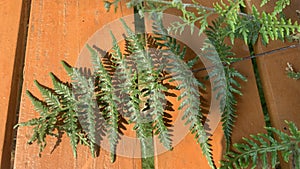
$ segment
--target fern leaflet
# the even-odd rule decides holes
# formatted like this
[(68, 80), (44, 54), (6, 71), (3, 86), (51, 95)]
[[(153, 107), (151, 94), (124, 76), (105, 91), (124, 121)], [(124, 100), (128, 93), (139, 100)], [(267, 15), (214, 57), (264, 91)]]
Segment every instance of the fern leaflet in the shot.
[(250, 138), (243, 138), (246, 143), (240, 143), (234, 144), (235, 151), (231, 151), (227, 153), (224, 157), (225, 158), (221, 163), (221, 168), (227, 169), (240, 168), (246, 168), (250, 167), (255, 169), (260, 160), (263, 169), (269, 168), (268, 163), (268, 156), (270, 159), (271, 168), (275, 168), (277, 162), (277, 158), (280, 152), (283, 159), (287, 162), (289, 161), (290, 157), (292, 157), (295, 168), (298, 169), (300, 168), (300, 149), (299, 145), (300, 141), (300, 132), (297, 128), (295, 124), (291, 122), (286, 122), (289, 127), (289, 135), (275, 128), (270, 127), (266, 129), (274, 134), (274, 135), (280, 139), (278, 141), (274, 139), (268, 134), (263, 134), (251, 135)]

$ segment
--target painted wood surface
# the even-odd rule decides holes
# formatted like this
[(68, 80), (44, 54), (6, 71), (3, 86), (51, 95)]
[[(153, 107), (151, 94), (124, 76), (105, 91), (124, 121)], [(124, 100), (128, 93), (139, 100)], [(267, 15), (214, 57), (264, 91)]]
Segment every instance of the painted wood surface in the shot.
[(0, 3), (0, 47), (0, 86), (1, 90), (0, 95), (0, 160), (0, 168), (5, 169), (10, 168), (11, 164), (11, 157), (13, 142), (13, 126), (16, 121), (16, 115), (19, 108), (20, 85), (22, 82), (22, 71), (24, 56), (25, 48), (26, 30), (28, 17), (28, 13), (29, 1), (20, 1), (2, 0)]
[[(19, 121), (22, 122), (38, 116), (25, 93), (27, 89), (40, 97), (39, 93), (32, 81), (36, 79), (43, 84), (51, 86), (51, 80), (48, 72), (54, 72), (60, 79), (68, 79), (60, 63), (62, 59), (74, 66), (77, 62), (78, 56), (88, 39), (100, 28), (114, 20), (133, 13), (131, 9), (126, 9), (125, 2), (121, 1), (119, 9), (116, 14), (112, 11), (107, 13), (104, 9), (103, 0), (57, 0), (53, 1), (37, 0), (32, 0), (31, 5), (29, 28), (27, 43), (21, 100)], [(22, 65), (22, 60), (14, 59), (24, 56), (22, 46), (24, 42), (25, 22), (21, 18), (26, 18), (26, 1), (22, 2), (3, 0), (0, 4), (0, 15), (5, 16), (0, 19), (1, 23), (6, 23), (4, 27), (0, 27), (0, 59), (0, 73), (5, 83), (0, 83), (2, 89), (8, 89), (0, 94), (1, 117), (0, 132), (1, 160), (1, 168), (7, 169), (10, 164), (10, 156), (6, 156), (9, 152), (12, 138), (12, 127), (17, 109), (18, 97), (18, 86), (20, 82), (11, 80), (19, 80), (22, 75), (18, 66)], [(114, 164), (110, 164), (110, 154), (104, 150), (100, 150), (100, 157), (92, 158), (88, 149), (80, 146), (77, 159), (73, 158), (71, 147), (68, 139), (64, 136), (59, 146), (53, 150), (57, 139), (48, 137), (47, 146), (40, 158), (38, 154), (38, 148), (36, 144), (31, 145), (25, 144), (31, 135), (31, 128), (18, 128), (17, 143), (14, 168), (19, 169), (61, 168), (65, 169), (128, 168), (141, 168), (141, 160), (119, 156)], [(295, 69), (300, 71), (299, 53), (299, 48), (295, 48), (268, 55), (257, 59), (258, 66), (269, 111), (272, 125), (281, 129), (286, 129), (283, 119), (291, 120), (300, 125), (300, 117), (296, 114), (300, 111), (299, 98), (299, 81), (288, 79), (285, 72), (286, 62), (292, 63)], [(248, 82), (241, 82), (244, 95), (238, 97), (238, 116), (233, 133), (233, 142), (241, 142), (243, 137), (260, 132), (265, 132), (262, 126), (265, 126), (263, 114), (251, 60), (247, 60), (233, 65), (248, 78)], [(161, 169), (177, 168), (196, 169), (204, 169), (209, 168), (200, 148), (196, 143), (193, 135), (187, 134), (171, 151), (163, 153), (155, 157), (155, 167)], [(214, 159), (219, 162), (225, 147), (221, 123), (219, 123), (213, 133), (212, 140)], [(248, 48), (242, 41), (236, 41), (233, 51), (240, 57), (250, 56)], [(255, 46), (255, 52), (260, 53), (291, 44), (288, 43), (274, 42), (266, 47), (260, 44)], [(295, 10), (300, 7), (299, 0), (292, 0), (292, 5), (286, 11), (288, 17), (296, 18)], [(210, 88), (203, 95), (205, 99), (210, 100)], [(202, 6), (212, 6), (213, 1), (203, 1)], [(206, 72), (195, 73), (196, 77), (201, 78), (206, 75)], [(178, 112), (173, 112), (174, 122), (178, 116)], [(134, 135), (133, 131), (125, 131), (129, 135)], [(174, 99), (174, 109), (179, 103)], [(271, 6), (260, 10), (270, 10)], [(199, 63), (196, 68), (205, 66)], [(248, 1), (248, 5), (253, 3), (257, 1)], [(168, 11), (172, 14), (176, 14), (176, 11)], [(160, 147), (159, 142), (155, 146)], [(182, 132), (178, 130), (173, 133)], [(288, 167), (283, 165), (284, 169)], [(209, 86), (209, 82), (205, 83)]]
[[(237, 96), (237, 117), (233, 131), (232, 140), (233, 143), (242, 141), (242, 137), (259, 132), (265, 132), (264, 128), (265, 124), (257, 87), (251, 60), (245, 60), (247, 61), (240, 62), (234, 65), (241, 73), (247, 77), (248, 81), (246, 82), (241, 82), (243, 96)], [(175, 146), (173, 150), (160, 155), (156, 157), (156, 168), (163, 169), (175, 168), (190, 169), (209, 169), (207, 161), (203, 155), (200, 146), (196, 142), (193, 134), (187, 134), (178, 145)], [(222, 124), (220, 121), (217, 126), (208, 126), (215, 129), (212, 133), (208, 130), (212, 134), (211, 138), (211, 142), (213, 151), (213, 156), (217, 166), (221, 165), (217, 162), (222, 159), (222, 154), (225, 153), (225, 140), (222, 128)], [(250, 55), (248, 48), (243, 42), (238, 40), (235, 43), (233, 50), (237, 57), (245, 57)], [(208, 87), (203, 96), (205, 100), (207, 100), (209, 105), (211, 105), (211, 95), (210, 82), (206, 82), (202, 80), (207, 74), (207, 72), (200, 72), (195, 74), (196, 77), (205, 83)], [(213, 3), (219, 2), (215, 0), (213, 1), (202, 1), (201, 5), (209, 7), (212, 7)], [(174, 15), (181, 15), (175, 10), (171, 10), (167, 12)], [(204, 67), (203, 63), (198, 63), (195, 69)], [(218, 113), (219, 109), (213, 109), (211, 113)], [(208, 19), (213, 21), (214, 16)], [(183, 1), (187, 3), (192, 1)], [(180, 131), (175, 132), (177, 135)], [(207, 119), (212, 121), (215, 119)]]
[[(74, 0), (54, 1), (32, 0), (30, 21), (24, 72), (24, 80), (21, 101), (20, 116), (19, 121), (24, 122), (39, 115), (33, 109), (33, 107), (25, 93), (27, 89), (39, 97), (41, 97), (32, 80), (37, 79), (41, 83), (47, 86), (51, 86), (51, 80), (48, 72), (52, 72), (64, 81), (68, 79), (59, 61), (64, 60), (72, 65), (76, 64), (79, 53), (84, 47), (86, 42), (96, 31), (112, 21), (122, 17), (133, 13), (132, 9), (127, 9), (123, 0), (119, 5), (120, 7), (116, 14), (112, 9), (109, 13), (104, 8), (104, 4), (102, 0)], [(25, 128), (19, 128), (18, 132), (14, 168), (19, 169), (42, 169), (52, 168), (59, 169), (97, 169), (101, 168), (105, 169), (118, 168), (140, 168), (141, 164), (139, 159), (127, 158), (118, 156), (115, 163), (110, 163), (110, 153), (104, 150), (100, 150), (100, 154), (98, 158), (92, 158), (89, 150), (85, 147), (79, 146), (77, 159), (74, 159), (70, 144), (68, 138), (64, 135), (60, 144), (54, 149), (56, 142), (55, 138), (48, 138), (46, 148), (39, 158), (38, 147), (36, 144), (31, 145), (25, 144), (32, 134), (30, 126)]]
[[(300, 71), (300, 48), (299, 43), (295, 42), (294, 43), (278, 41), (271, 41), (271, 43), (266, 46), (263, 45), (259, 39), (258, 43), (254, 47), (256, 54), (260, 54), (266, 52), (274, 50), (292, 45), (297, 45), (297, 48), (292, 48), (285, 50), (279, 50), (275, 52), (267, 54), (261, 57), (257, 58), (257, 63), (260, 74), (262, 84), (267, 106), (272, 126), (277, 128), (285, 132), (288, 132), (288, 127), (284, 120), (293, 121), (299, 128), (300, 126), (300, 118), (299, 114), (300, 108), (300, 89), (299, 87), (300, 83), (299, 79), (298, 81), (288, 78), (286, 71), (287, 63), (291, 63), (296, 71)], [(300, 9), (300, 0), (291, 0), (291, 4), (283, 11), (287, 18), (291, 18), (293, 22), (300, 21), (300, 19), (297, 15), (296, 10)], [(259, 8), (259, 11), (264, 11), (269, 12), (273, 11), (276, 2), (271, 0), (269, 4)], [(248, 11), (252, 8), (249, 7), (253, 4), (259, 7), (259, 1), (252, 1), (247, 4)], [(292, 168), (291, 164), (286, 164), (281, 158), (281, 167), (285, 169), (286, 168)]]

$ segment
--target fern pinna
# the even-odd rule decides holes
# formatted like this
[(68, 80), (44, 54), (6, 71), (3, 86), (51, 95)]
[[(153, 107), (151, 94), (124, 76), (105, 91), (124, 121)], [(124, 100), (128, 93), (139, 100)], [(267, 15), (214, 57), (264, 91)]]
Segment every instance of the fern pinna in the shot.
[(183, 111), (182, 119), (187, 121), (185, 124), (190, 126), (189, 128), (191, 133), (195, 134), (195, 138), (198, 144), (199, 143), (203, 153), (207, 159), (209, 164), (212, 168), (216, 168), (215, 167), (211, 152), (211, 146), (209, 143), (209, 138), (206, 132), (202, 123), (203, 119), (200, 104), (200, 98), (199, 87), (205, 89), (204, 85), (197, 80), (190, 71), (194, 64), (196, 59), (198, 59), (198, 56), (191, 60), (186, 64), (184, 63), (185, 55), (185, 49), (180, 50), (180, 46), (175, 39), (167, 35), (167, 30), (163, 26), (161, 16), (156, 16), (160, 14), (153, 14), (152, 18), (154, 21), (153, 26), (154, 37), (159, 45), (163, 47), (162, 51), (164, 56), (170, 60), (166, 65), (169, 72), (173, 72), (171, 80), (175, 80), (180, 83), (177, 87), (182, 93), (177, 97), (181, 102), (178, 109)]
[[(31, 92), (27, 91), (27, 94), (31, 100), (34, 106), (36, 111), (40, 113), (40, 117), (21, 123), (15, 126), (34, 126), (33, 130), (33, 134), (31, 138), (28, 143), (32, 144), (35, 140), (39, 144), (41, 153), (46, 145), (46, 136), (49, 135), (56, 137), (60, 139), (61, 135), (59, 134), (65, 132), (70, 139), (70, 141), (73, 151), (75, 158), (77, 155), (76, 151), (78, 142), (88, 146), (89, 146), (94, 156), (94, 151), (95, 143), (91, 137), (86, 137), (86, 134), (79, 124), (77, 107), (83, 107), (79, 104), (84, 104), (88, 103), (93, 102), (89, 97), (86, 101), (89, 102), (82, 102), (76, 99), (76, 97), (72, 90), (71, 84), (61, 82), (53, 73), (50, 73), (54, 88), (52, 89), (40, 84), (38, 81), (34, 81), (37, 87), (41, 93), (44, 101), (40, 100), (34, 96)], [(78, 73), (77, 76), (73, 75), (78, 70), (73, 69), (63, 61), (63, 65), (69, 74), (71, 76), (78, 80), (82, 80), (83, 76)]]
[(277, 140), (268, 134), (263, 134), (251, 135), (251, 138), (243, 138), (245, 143), (238, 143), (234, 144), (235, 151), (231, 151), (226, 154), (223, 161), (221, 163), (221, 168), (228, 169), (239, 168), (257, 168), (257, 167), (265, 169), (268, 168), (275, 168), (277, 162), (277, 158), (281, 155), (286, 163), (291, 159), (295, 169), (300, 169), (300, 132), (294, 123), (290, 122), (286, 122), (289, 127), (289, 134), (283, 132), (275, 128), (270, 127), (266, 128), (269, 131), (276, 136)]

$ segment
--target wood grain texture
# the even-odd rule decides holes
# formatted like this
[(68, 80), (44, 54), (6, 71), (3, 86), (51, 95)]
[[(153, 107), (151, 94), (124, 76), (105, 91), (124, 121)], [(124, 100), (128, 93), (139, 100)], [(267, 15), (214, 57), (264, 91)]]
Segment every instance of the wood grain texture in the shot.
[[(287, 62), (291, 63), (296, 71), (300, 71), (300, 62), (299, 58), (300, 54), (300, 48), (299, 46), (296, 48), (285, 50), (280, 51), (257, 58), (258, 70), (259, 70), (269, 114), (272, 126), (273, 126), (283, 131), (288, 132), (288, 127), (284, 121), (286, 120), (294, 122), (300, 128), (300, 118), (299, 114), (300, 110), (300, 87), (299, 89), (300, 82), (289, 78), (286, 73)], [(263, 45), (260, 38), (258, 42), (255, 46), (255, 53), (257, 54), (288, 46), (296, 43), (285, 42), (279, 41), (272, 41), (266, 46)], [(291, 0), (291, 5), (286, 8), (284, 12), (287, 18), (291, 18), (293, 22), (296, 21), (300, 21), (295, 11), (300, 9), (300, 0)], [(273, 0), (269, 4), (259, 9), (261, 11), (271, 12), (275, 5)], [(250, 13), (251, 10), (250, 6), (253, 4), (257, 6), (259, 5), (259, 1), (248, 1), (247, 7)], [(292, 168), (291, 163), (289, 164), (284, 163), (283, 159), (281, 159), (281, 167), (284, 169), (288, 168)]]
[(16, 116), (19, 106), (20, 95), (22, 79), (22, 72), (24, 57), (25, 50), (26, 32), (26, 26), (27, 26), (29, 1), (18, 1), (2, 0), (0, 3), (0, 24), (1, 22), (0, 31), (0, 73), (1, 81), (0, 86), (1, 90), (0, 95), (0, 111), (1, 109), (0, 118), (0, 169), (6, 169), (10, 168), (11, 164), (11, 158), (13, 138), (13, 126), (15, 123)]
[[(76, 64), (78, 55), (91, 35), (97, 30), (106, 24), (125, 15), (132, 14), (132, 10), (126, 9), (124, 2), (120, 4), (121, 9), (116, 14), (112, 12), (106, 13), (104, 9), (102, 0), (32, 0), (31, 15), (25, 64), (24, 79), (19, 121), (22, 122), (38, 116), (26, 95), (24, 90), (28, 89), (40, 97), (39, 93), (33, 84), (33, 80), (37, 79), (43, 84), (51, 86), (51, 80), (48, 74), (51, 70), (62, 79), (67, 81), (67, 77), (59, 61), (65, 60), (72, 65)], [(31, 128), (18, 128), (17, 147), (14, 167), (18, 169), (25, 168), (35, 169), (46, 168), (78, 169), (113, 168), (140, 168), (141, 164), (140, 160), (117, 156), (117, 160), (114, 164), (110, 163), (109, 153), (102, 149), (98, 158), (92, 158), (88, 149), (80, 146), (77, 159), (74, 159), (69, 141), (65, 136), (59, 146), (54, 150), (56, 138), (47, 138), (48, 146), (39, 158), (37, 144), (27, 146), (26, 142), (32, 134)], [(281, 120), (288, 119), (300, 121), (296, 114), (299, 110), (299, 100), (291, 99), (300, 94), (298, 89), (299, 83), (286, 77), (284, 69), (287, 61), (293, 64), (296, 70), (300, 70), (299, 55), (299, 48), (270, 55), (258, 60), (259, 69), (261, 74), (268, 105), (271, 115), (273, 126), (286, 127)], [(265, 132), (263, 128), (265, 124), (252, 66), (251, 61), (247, 60), (233, 65), (248, 78), (248, 82), (241, 82), (244, 95), (238, 98), (238, 116), (233, 133), (233, 142), (241, 142), (241, 137), (260, 132)], [(5, 83), (0, 82), (2, 89), (11, 89), (11, 80), (16, 49), (13, 45), (17, 44), (19, 19), (13, 11), (21, 11), (21, 4), (13, 1), (0, 1), (0, 11), (3, 15), (13, 17), (1, 17), (2, 23), (13, 26), (0, 27), (0, 44), (6, 48), (0, 48), (1, 67), (0, 71)], [(173, 151), (163, 153), (155, 158), (156, 168), (163, 169), (175, 168), (198, 169), (204, 169), (209, 168), (200, 148), (196, 143), (193, 135), (189, 134), (175, 146)], [(213, 154), (216, 162), (221, 159), (225, 147), (221, 123), (220, 122), (212, 136)], [(0, 138), (4, 138), (7, 118), (8, 100), (5, 100), (10, 96), (10, 90), (1, 92), (0, 99), (4, 99), (0, 104), (4, 116), (0, 117), (1, 123)], [(249, 55), (248, 47), (238, 40), (233, 50), (239, 58)], [(256, 46), (257, 53), (279, 47), (277, 41), (266, 48), (261, 45)], [(202, 5), (211, 6), (213, 2), (203, 1)], [(293, 9), (299, 6), (299, 2), (294, 1)], [(206, 73), (197, 73), (197, 77), (203, 77)], [(178, 112), (173, 112), (173, 118), (178, 118)], [(210, 101), (210, 90), (205, 95)], [(180, 104), (174, 99), (174, 108)], [(126, 131), (128, 135), (134, 135), (132, 131)], [(201, 63), (197, 67), (204, 67)], [(4, 56), (5, 51), (8, 55)], [(127, 147), (119, 147), (124, 149)]]
[[(121, 1), (119, 9), (117, 13), (105, 11), (103, 1), (98, 0), (32, 0), (31, 13), (29, 28), (28, 41), (24, 72), (24, 82), (23, 87), (19, 121), (23, 122), (38, 116), (25, 93), (27, 89), (40, 98), (39, 92), (33, 84), (33, 80), (36, 79), (41, 83), (48, 86), (52, 86), (49, 72), (52, 72), (64, 81), (69, 80), (60, 63), (61, 60), (66, 60), (70, 65), (75, 65), (78, 56), (88, 39), (99, 29), (110, 22), (123, 16), (134, 13), (131, 9), (126, 9), (124, 1)], [(19, 169), (76, 169), (95, 169), (101, 168), (105, 169), (116, 168), (140, 168), (141, 164), (139, 159), (136, 159), (117, 156), (116, 163), (110, 164), (110, 154), (104, 150), (100, 150), (100, 156), (94, 159), (86, 147), (79, 146), (77, 159), (74, 159), (69, 140), (64, 134), (62, 141), (54, 151), (56, 139), (51, 137), (47, 138), (47, 146), (40, 158), (38, 155), (38, 146), (35, 144), (31, 145), (25, 144), (31, 136), (32, 132), (30, 127), (18, 128), (17, 144), (14, 168)], [(128, 133), (133, 133), (129, 130)]]
[[(263, 127), (265, 126), (264, 118), (258, 92), (254, 73), (251, 60), (245, 60), (247, 61), (240, 62), (233, 65), (234, 67), (247, 77), (248, 81), (246, 82), (241, 82), (243, 96), (237, 96), (237, 117), (233, 131), (232, 140), (233, 143), (242, 142), (242, 137), (259, 132), (266, 132)], [(196, 142), (193, 134), (187, 134), (181, 142), (174, 147), (173, 151), (164, 153), (156, 157), (156, 169), (163, 169), (176, 168), (185, 169), (209, 169), (207, 161), (203, 155), (199, 145)], [(222, 158), (222, 156), (225, 152), (225, 141), (221, 121), (216, 127), (211, 136), (212, 141), (211, 142), (213, 150), (213, 156), (217, 166), (220, 166), (219, 162)], [(238, 40), (234, 43), (233, 51), (237, 57), (244, 57), (249, 55), (248, 47), (242, 41)], [(203, 96), (208, 103), (208, 106), (211, 105), (211, 95), (210, 82), (204, 82), (208, 88)], [(219, 1), (198, 1), (200, 5), (211, 7), (213, 3), (218, 2)], [(200, 72), (195, 74), (196, 78), (203, 79), (207, 74), (207, 72)], [(168, 13), (180, 15), (177, 10), (170, 10)], [(204, 67), (203, 63), (198, 63), (195, 68), (202, 68)], [(210, 21), (216, 17), (214, 16), (209, 19)], [(213, 111), (219, 112), (219, 110), (213, 109)], [(193, 53), (191, 51), (188, 55)], [(184, 2), (190, 2), (189, 0)], [(178, 133), (179, 131), (175, 132), (173, 133)]]

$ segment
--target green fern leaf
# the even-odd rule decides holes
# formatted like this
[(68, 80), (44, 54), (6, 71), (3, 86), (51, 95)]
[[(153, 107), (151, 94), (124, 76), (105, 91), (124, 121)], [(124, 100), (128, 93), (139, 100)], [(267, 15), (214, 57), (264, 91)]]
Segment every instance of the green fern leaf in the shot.
[(150, 91), (141, 95), (147, 100), (150, 106), (150, 110), (146, 110), (145, 113), (149, 115), (153, 121), (153, 130), (155, 130), (154, 134), (158, 135), (161, 143), (168, 149), (172, 149), (171, 143), (170, 132), (167, 128), (164, 122), (164, 107), (163, 102), (165, 99), (163, 92), (167, 90), (158, 80), (159, 75), (162, 71), (161, 67), (157, 69), (155, 66), (153, 58), (150, 56), (150, 52), (146, 50), (145, 46), (138, 36), (133, 33), (123, 20), (122, 21), (128, 34), (129, 47), (131, 47), (130, 52), (131, 50), (133, 57), (134, 55), (134, 60), (137, 65), (138, 82), (140, 85), (141, 90)]
[(60, 102), (58, 96), (55, 94), (48, 88), (42, 85), (36, 80), (34, 82), (37, 87), (41, 93), (47, 104), (52, 110), (61, 108)]
[(40, 113), (41, 116), (45, 116), (49, 113), (47, 112), (50, 112), (49, 108), (45, 105), (47, 104), (39, 100), (28, 90), (26, 90), (26, 93), (29, 98), (34, 106), (35, 110)]
[(236, 59), (231, 57), (235, 54), (230, 51), (231, 47), (224, 43), (224, 36), (220, 36), (217, 32), (220, 27), (220, 20), (213, 23), (214, 25), (210, 27), (210, 30), (206, 31), (209, 40), (205, 42), (203, 49), (204, 53), (204, 57), (211, 61), (215, 68), (209, 73), (209, 77), (213, 79), (213, 90), (218, 92), (215, 97), (220, 101), (220, 110), (222, 114), (222, 118), (221, 118), (224, 134), (226, 141), (226, 149), (228, 152), (231, 145), (231, 139), (232, 131), (234, 124), (236, 116), (236, 107), (237, 103), (235, 93), (241, 95), (242, 95), (239, 89), (242, 86), (237, 82), (236, 78), (238, 78), (245, 81), (247, 79), (235, 69), (230, 67), (230, 66)]
[[(221, 169), (233, 168), (233, 166), (236, 168), (249, 168), (247, 167), (255, 168), (260, 160), (263, 169), (268, 168), (268, 156), (271, 160), (271, 167), (275, 168), (277, 162), (277, 158), (279, 154), (278, 152), (281, 152), (281, 154), (287, 163), (291, 156), (294, 161), (299, 162), (299, 155), (298, 153), (300, 148), (299, 146), (300, 140), (299, 135), (300, 131), (297, 128), (294, 123), (290, 122), (285, 122), (288, 124), (290, 132), (289, 134), (284, 133), (274, 128), (265, 128), (274, 134), (279, 139), (278, 141), (273, 138), (268, 134), (263, 134), (251, 135), (251, 139), (243, 138), (247, 143), (240, 143), (234, 144), (235, 151), (231, 151), (226, 154), (223, 161), (221, 161)], [(299, 165), (295, 162), (295, 166)]]
[(192, 134), (195, 134), (195, 138), (200, 145), (203, 153), (207, 159), (209, 164), (212, 168), (216, 168), (215, 167), (211, 152), (211, 146), (209, 143), (209, 139), (202, 123), (202, 115), (200, 107), (200, 95), (198, 89), (200, 83), (193, 75), (190, 70), (188, 65), (182, 61), (184, 53), (180, 51), (180, 47), (173, 38), (166, 36), (167, 32), (164, 28), (161, 20), (156, 19), (160, 17), (153, 15), (154, 22), (153, 27), (155, 34), (154, 38), (158, 41), (158, 45), (167, 48), (163, 51), (166, 58), (171, 61), (167, 63), (168, 71), (174, 73), (172, 80), (177, 80), (180, 84), (176, 87), (182, 91), (180, 96), (178, 98), (181, 102), (179, 109), (183, 109), (183, 115), (182, 119), (187, 121), (185, 122), (191, 126), (189, 128)]
[(119, 98), (115, 95), (115, 89), (112, 83), (112, 80), (109, 74), (104, 67), (96, 51), (88, 45), (87, 46), (87, 47), (90, 52), (94, 69), (95, 76), (99, 77), (99, 84), (104, 95), (99, 97), (100, 104), (102, 102), (108, 103), (107, 104), (106, 108), (105, 106), (102, 113), (105, 120), (106, 120), (106, 124), (109, 142), (110, 143), (111, 161), (114, 162), (115, 160), (116, 148), (119, 138), (118, 126), (119, 116), (118, 107), (117, 103), (119, 102)]

